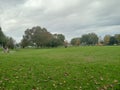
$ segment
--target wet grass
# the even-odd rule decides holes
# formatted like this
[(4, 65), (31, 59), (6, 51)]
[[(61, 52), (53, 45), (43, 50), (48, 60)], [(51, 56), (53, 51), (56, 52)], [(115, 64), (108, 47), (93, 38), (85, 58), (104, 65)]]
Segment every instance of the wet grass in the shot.
[(120, 90), (120, 47), (118, 46), (111, 46), (107, 47), (103, 46), (105, 47), (75, 47), (63, 48), (43, 49), (22, 49), (9, 53), (5, 54), (0, 51), (0, 90)]

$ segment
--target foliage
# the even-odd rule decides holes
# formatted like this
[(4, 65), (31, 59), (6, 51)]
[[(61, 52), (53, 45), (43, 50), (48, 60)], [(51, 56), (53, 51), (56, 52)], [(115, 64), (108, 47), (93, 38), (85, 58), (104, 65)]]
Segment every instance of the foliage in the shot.
[(53, 38), (49, 41), (47, 46), (50, 47), (56, 47), (60, 45), (60, 40), (56, 38), (53, 37)]
[(15, 44), (15, 40), (11, 37), (7, 37), (7, 41), (6, 46), (11, 49), (14, 49)]
[(6, 37), (2, 31), (2, 28), (0, 26), (0, 44), (1, 46), (5, 46), (6, 42)]
[(22, 47), (23, 48), (24, 48), (29, 45), (29, 41), (30, 42), (25, 35), (24, 37), (23, 35), (23, 39), (22, 39), (20, 44)]
[(110, 38), (109, 45), (113, 45), (116, 44), (116, 40), (114, 36), (111, 36)]
[(45, 28), (41, 29), (37, 28), (39, 29), (35, 29), (34, 27), (34, 32), (31, 38), (33, 42), (34, 43), (38, 46), (36, 47), (43, 47), (47, 45), (49, 41), (52, 37), (51, 33), (48, 32)]
[(115, 34), (114, 36), (106, 35), (105, 34), (104, 40), (104, 44), (107, 45), (112, 45), (117, 44), (115, 45), (120, 45), (120, 34)]
[(53, 35), (49, 32), (48, 32), (46, 28), (41, 28), (40, 26), (36, 26), (36, 27), (31, 28), (33, 29), (27, 29), (25, 32), (25, 36), (24, 34), (23, 38), (21, 42), (21, 45), (23, 48), (27, 46), (31, 46), (44, 47), (56, 47), (60, 45), (63, 45), (65, 37), (64, 35), (60, 34), (53, 34)]
[(65, 36), (61, 34), (53, 34), (52, 37), (48, 42), (47, 46), (50, 47), (54, 47), (63, 46), (64, 44)]
[(82, 38), (74, 38), (71, 40), (71, 44), (74, 46), (79, 46), (80, 44), (80, 39)]
[(86, 34), (82, 35), (81, 40), (82, 45), (83, 44), (90, 45), (94, 45), (98, 44), (98, 36), (94, 33), (88, 33), (90, 34)]
[(54, 43), (54, 46), (57, 46), (62, 45), (60, 46), (64, 45), (65, 36), (61, 34), (53, 34), (53, 39), (50, 41), (54, 42), (55, 41), (57, 43)]
[(110, 39), (111, 36), (109, 35), (105, 35), (104, 39), (104, 43), (105, 45), (109, 45)]
[(116, 40), (116, 44), (120, 45), (120, 34), (115, 34), (114, 36)]

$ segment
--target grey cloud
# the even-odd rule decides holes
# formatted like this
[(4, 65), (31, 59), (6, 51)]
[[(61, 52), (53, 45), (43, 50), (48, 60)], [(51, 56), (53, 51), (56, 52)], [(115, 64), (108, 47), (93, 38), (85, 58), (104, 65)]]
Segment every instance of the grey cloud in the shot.
[(83, 34), (91, 32), (94, 32), (100, 35), (116, 33), (120, 33), (120, 11), (119, 13), (120, 7), (120, 1), (118, 0), (112, 0), (108, 2), (108, 0), (50, 0), (10, 0), (2, 0), (4, 1), (0, 1), (0, 7), (2, 4), (2, 8), (0, 8), (0, 12), (2, 27), (6, 34), (15, 37), (16, 39), (20, 39), (21, 38), (23, 34), (25, 29), (30, 28), (33, 26), (39, 25), (42, 27), (46, 27), (48, 30), (49, 31), (53, 33), (62, 33), (68, 38), (65, 38), (69, 40), (73, 37), (80, 36)]
[(9, 9), (11, 7), (15, 7), (20, 4), (21, 4), (26, 0), (0, 0), (0, 6), (1, 8), (5, 8)]

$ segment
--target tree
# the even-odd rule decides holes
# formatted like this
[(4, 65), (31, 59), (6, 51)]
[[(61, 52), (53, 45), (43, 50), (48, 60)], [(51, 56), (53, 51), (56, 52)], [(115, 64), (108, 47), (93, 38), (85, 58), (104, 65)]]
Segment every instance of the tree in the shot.
[(50, 47), (56, 47), (60, 45), (60, 41), (58, 39), (53, 37), (53, 39), (52, 37), (50, 41), (49, 41), (47, 46)]
[(7, 41), (6, 38), (6, 37), (2, 31), (2, 28), (0, 26), (0, 44), (1, 46), (5, 46)]
[(98, 36), (94, 33), (89, 33), (88, 35), (89, 39), (88, 37), (88, 43), (89, 45), (93, 45), (98, 44)]
[(83, 34), (85, 35), (82, 35), (81, 39), (81, 43), (84, 45), (88, 45), (88, 42), (89, 38), (87, 34)]
[(13, 49), (15, 45), (15, 41), (12, 37), (8, 37), (7, 40), (6, 46), (9, 48)]
[(116, 40), (114, 36), (111, 36), (110, 38), (109, 45), (113, 45), (116, 44)]
[(74, 46), (79, 46), (80, 44), (80, 38), (74, 38), (71, 40), (71, 44)]
[(120, 45), (120, 34), (115, 34), (115, 36), (114, 36), (116, 40), (116, 44)]
[(58, 34), (57, 36), (58, 38), (62, 43), (62, 45), (65, 39), (65, 36), (62, 34)]
[(52, 34), (49, 32), (48, 32), (46, 28), (42, 28), (39, 26), (35, 26), (37, 27), (34, 27), (30, 29), (25, 30), (25, 35), (24, 35), (22, 40), (21, 41), (21, 45), (23, 48), (30, 45), (30, 46), (45, 47), (56, 47), (62, 45), (64, 45), (65, 36), (62, 34)]
[(51, 40), (52, 36), (52, 34), (48, 32), (45, 28), (41, 29), (35, 29), (37, 30), (33, 29), (35, 30), (32, 36), (32, 40), (34, 44), (35, 43), (37, 46), (38, 47), (42, 47), (47, 46), (48, 42)]
[(81, 43), (87, 45), (94, 45), (98, 43), (98, 36), (94, 33), (88, 33), (90, 34), (86, 34), (82, 35), (81, 39)]
[(112, 36), (109, 35), (105, 35), (104, 39), (104, 43), (105, 45), (109, 45), (110, 41), (110, 37)]
[(49, 47), (53, 47), (62, 46), (64, 45), (65, 36), (62, 34), (53, 34), (51, 39), (50, 40), (48, 44)]
[(23, 39), (22, 39), (20, 44), (22, 47), (23, 48), (24, 48), (30, 44), (30, 40), (25, 36), (23, 34)]
[(22, 47), (30, 46), (34, 46), (34, 45), (38, 47), (46, 47), (50, 45), (50, 41), (52, 40), (53, 36), (50, 32), (48, 32), (46, 28), (42, 28), (39, 26), (37, 26), (30, 29), (28, 29), (25, 31), (25, 35), (24, 35), (22, 40), (21, 43)]
[(62, 34), (53, 34), (53, 39), (54, 37), (57, 41), (58, 45), (64, 45), (65, 36)]

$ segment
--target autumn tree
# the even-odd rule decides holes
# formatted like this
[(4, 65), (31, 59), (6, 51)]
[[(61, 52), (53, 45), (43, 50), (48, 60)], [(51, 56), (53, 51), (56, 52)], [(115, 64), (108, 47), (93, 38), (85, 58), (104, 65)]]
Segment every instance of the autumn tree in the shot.
[(109, 45), (110, 41), (110, 37), (112, 36), (109, 35), (105, 35), (104, 38), (104, 43), (105, 45)]
[(79, 46), (80, 44), (80, 38), (74, 38), (71, 40), (71, 44), (74, 46)]

